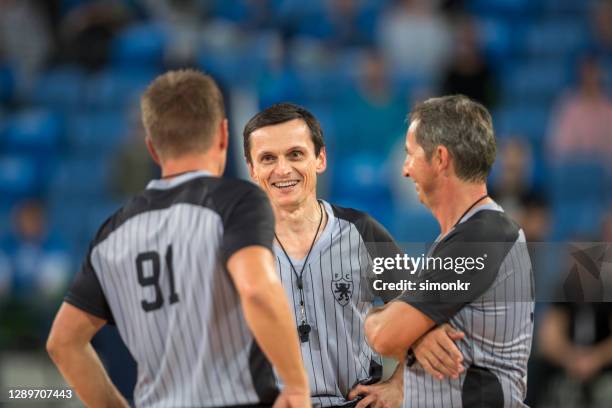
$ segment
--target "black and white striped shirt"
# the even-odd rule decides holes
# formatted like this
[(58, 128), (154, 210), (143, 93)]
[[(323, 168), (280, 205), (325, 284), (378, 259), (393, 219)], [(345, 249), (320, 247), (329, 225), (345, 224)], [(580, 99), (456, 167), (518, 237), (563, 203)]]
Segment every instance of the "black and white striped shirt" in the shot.
[(430, 294), (405, 292), (399, 299), (410, 304), (428, 316), (437, 324), (448, 322), (454, 327), (464, 332), (466, 336), (458, 345), (464, 357), (465, 372), (457, 379), (447, 379), (439, 381), (428, 375), (418, 363), (405, 371), (405, 393), (404, 408), (439, 407), (445, 408), (480, 407), (504, 408), (525, 407), (527, 364), (531, 349), (534, 311), (532, 270), (524, 234), (518, 225), (509, 218), (497, 204), (487, 204), (473, 210), (464, 216), (458, 225), (445, 236), (438, 239), (429, 255), (431, 257), (450, 258), (485, 257), (484, 268), (479, 271), (475, 270), (458, 275), (454, 272), (438, 269), (421, 270), (419, 280), (446, 283), (459, 280), (470, 283), (470, 290), (457, 295), (439, 292)]
[[(302, 358), (309, 377), (313, 406), (340, 406), (347, 403), (346, 397), (356, 381), (372, 377), (377, 381), (382, 374), (380, 357), (374, 353), (366, 342), (363, 326), (365, 317), (374, 299), (368, 278), (370, 273), (371, 257), (365, 244), (375, 242), (390, 243), (397, 248), (388, 232), (367, 214), (356, 210), (340, 207), (321, 201), (328, 218), (328, 222), (312, 250), (303, 273), (303, 283), (307, 321), (312, 327), (308, 342), (301, 343)], [(301, 321), (300, 298), (296, 275), (281, 248), (275, 243), (274, 251), (283, 286), (292, 304), (297, 327)], [(291, 259), (298, 274), (302, 269), (304, 260)]]
[(251, 183), (213, 177), (204, 172), (192, 172), (167, 180), (155, 180), (104, 223), (91, 245), (88, 255), (65, 300), (76, 307), (115, 324), (138, 366), (138, 376), (134, 397), (135, 406), (158, 407), (224, 407), (242, 405), (272, 404), (278, 393), (271, 366), (255, 342), (245, 322), (238, 295), (226, 269), (226, 262), (233, 253), (246, 246), (259, 245), (272, 249), (274, 217), (268, 200), (264, 193)]

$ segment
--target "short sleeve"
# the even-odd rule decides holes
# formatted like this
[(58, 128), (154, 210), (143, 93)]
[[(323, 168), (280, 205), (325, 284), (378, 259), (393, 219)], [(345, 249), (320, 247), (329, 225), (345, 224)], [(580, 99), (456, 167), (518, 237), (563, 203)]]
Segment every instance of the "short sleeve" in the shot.
[(222, 255), (224, 264), (236, 252), (243, 248), (250, 246), (262, 246), (272, 251), (275, 224), (274, 217), (271, 206), (267, 197), (260, 189), (253, 185), (248, 188), (240, 196), (224, 218), (224, 228), (222, 248)]
[(107, 320), (108, 323), (114, 324), (114, 319), (100, 283), (91, 261), (93, 246), (91, 246), (87, 256), (83, 263), (81, 268), (76, 275), (68, 292), (64, 300), (68, 303), (80, 309), (97, 317)]
[[(422, 312), (437, 324), (445, 323), (464, 307), (484, 294), (493, 284), (498, 274), (500, 266), (507, 255), (513, 243), (505, 242), (467, 242), (462, 234), (457, 234), (448, 240), (442, 242), (424, 262), (431, 262), (428, 267), (423, 268), (412, 280), (414, 284), (414, 290), (407, 290), (397, 299), (409, 304)], [(439, 289), (435, 284), (440, 284), (449, 289)]]

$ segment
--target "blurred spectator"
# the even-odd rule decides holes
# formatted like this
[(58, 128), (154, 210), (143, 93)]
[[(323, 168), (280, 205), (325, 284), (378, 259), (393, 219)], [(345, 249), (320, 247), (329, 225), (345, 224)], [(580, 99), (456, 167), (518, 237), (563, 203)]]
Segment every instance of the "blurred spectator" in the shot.
[(368, 13), (364, 10), (360, 1), (350, 0), (328, 0), (326, 6), (326, 17), (330, 26), (330, 32), (328, 38), (328, 42), (332, 45), (338, 47), (343, 47), (364, 46), (371, 45), (371, 30), (375, 22), (367, 20), (373, 13)]
[(20, 203), (16, 206), (13, 216), (14, 223), (12, 233), (0, 243), (0, 251), (4, 251), (8, 257), (8, 265), (11, 275), (8, 279), (5, 275), (6, 267), (0, 258), (0, 280), (10, 284), (8, 294), (0, 306), (0, 348), (38, 349), (46, 338), (55, 309), (65, 291), (70, 275), (70, 260), (68, 252), (62, 241), (48, 228), (42, 203), (33, 200)]
[(145, 132), (141, 122), (139, 106), (135, 106), (130, 110), (128, 136), (125, 143), (120, 146), (115, 156), (111, 166), (113, 175), (110, 179), (112, 193), (119, 199), (123, 199), (135, 193), (142, 191), (150, 180), (159, 177), (159, 171), (157, 166), (151, 159), (145, 146)]
[(18, 203), (15, 209), (13, 217), (14, 223), (12, 232), (2, 243), (1, 248), (11, 257), (12, 281), (12, 295), (18, 298), (43, 300), (39, 296), (53, 298), (62, 294), (70, 274), (69, 254), (67, 248), (61, 239), (54, 232), (49, 230), (44, 209), (41, 203), (35, 200)]
[(611, 406), (612, 400), (610, 389), (612, 383), (609, 377), (602, 376), (603, 373), (610, 373), (612, 368), (612, 303), (559, 303), (554, 305), (544, 314), (538, 335), (539, 348), (543, 356), (552, 367), (553, 373), (549, 377), (549, 393), (544, 396), (543, 406), (568, 407), (582, 408)]
[(348, 92), (342, 104), (345, 115), (338, 136), (338, 148), (344, 148), (346, 153), (355, 154), (365, 152), (382, 157), (386, 157), (395, 141), (401, 136), (404, 130), (404, 119), (409, 106), (405, 95), (399, 94), (391, 84), (384, 59), (374, 50), (370, 50), (364, 56), (359, 68), (358, 79), (355, 89)]
[(390, 66), (400, 75), (433, 78), (438, 77), (450, 51), (450, 32), (448, 24), (444, 17), (437, 12), (436, 1), (426, 0), (399, 0), (383, 14), (379, 22), (379, 45)]
[(599, 0), (594, 3), (591, 14), (591, 25), (593, 38), (592, 41), (595, 48), (600, 55), (602, 54), (612, 59), (612, 1), (608, 0)]
[(61, 54), (60, 58), (66, 62), (75, 63), (91, 70), (96, 70), (101, 68), (108, 62), (113, 38), (118, 31), (130, 20), (130, 10), (121, 1), (112, 0), (110, 1), (97, 1), (85, 2), (75, 7), (62, 19), (60, 29)]
[(153, 22), (160, 23), (168, 35), (166, 54), (168, 65), (173, 66), (184, 64), (189, 64), (195, 61), (198, 50), (202, 43), (203, 35), (202, 29), (210, 7), (212, 7), (209, 2), (202, 0), (138, 0), (139, 5), (141, 6), (147, 15)]
[(39, 71), (43, 68), (54, 49), (53, 36), (48, 25), (48, 20), (45, 16), (46, 9), (38, 1), (30, 0), (0, 0), (0, 56), (4, 56), (14, 67), (16, 71), (18, 92), (27, 92), (32, 85)]
[(490, 109), (495, 107), (497, 94), (496, 83), (494, 75), (480, 50), (476, 27), (471, 18), (464, 16), (457, 19), (455, 23), (453, 51), (452, 60), (443, 75), (441, 85), (441, 94), (445, 95), (454, 94), (463, 94), (480, 102)]
[(612, 153), (612, 101), (603, 88), (602, 79), (602, 69), (597, 60), (592, 57), (586, 57), (580, 61), (579, 66), (577, 89), (562, 99), (558, 108), (551, 119), (551, 133), (548, 140), (553, 159), (559, 161), (576, 158), (580, 158), (597, 161), (603, 164), (609, 165), (609, 159)]
[(524, 203), (524, 201), (531, 192), (531, 181), (533, 162), (531, 147), (519, 138), (510, 138), (499, 144), (499, 150), (491, 185), (489, 190), (490, 194), (512, 217), (516, 219)]

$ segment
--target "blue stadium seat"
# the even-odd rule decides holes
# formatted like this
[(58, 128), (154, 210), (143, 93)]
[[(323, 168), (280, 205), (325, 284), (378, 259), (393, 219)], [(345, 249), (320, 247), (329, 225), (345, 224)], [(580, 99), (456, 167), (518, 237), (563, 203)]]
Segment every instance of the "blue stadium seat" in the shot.
[(86, 75), (80, 67), (66, 65), (54, 68), (41, 74), (31, 94), (31, 99), (34, 104), (43, 105), (47, 107), (63, 110), (71, 110), (80, 106), (83, 102), (85, 87)]
[(433, 242), (440, 231), (439, 224), (430, 212), (425, 209), (417, 208), (397, 211), (394, 217), (394, 221), (392, 225), (391, 232), (398, 242), (417, 243)]
[(556, 15), (571, 16), (575, 18), (581, 18), (587, 14), (593, 2), (590, 0), (579, 1), (575, 0), (538, 0), (540, 12), (546, 15)]
[(2, 197), (2, 201), (9, 201), (16, 198), (29, 196), (39, 194), (40, 188), (38, 170), (34, 159), (26, 156), (14, 155), (4, 155), (0, 157), (0, 194)]
[(604, 203), (606, 196), (606, 169), (600, 164), (588, 159), (579, 160), (560, 164), (551, 169), (550, 186), (551, 190), (550, 193), (553, 203)]
[(513, 26), (511, 22), (504, 18), (486, 17), (477, 18), (477, 28), (481, 47), (489, 63), (495, 66), (503, 67), (508, 62), (511, 55), (515, 50), (517, 42), (522, 34), (522, 31)]
[(138, 103), (139, 97), (148, 85), (160, 72), (157, 68), (151, 67), (132, 67), (128, 68), (124, 67), (122, 68), (110, 68), (100, 72), (90, 79), (86, 92), (86, 100), (91, 107), (97, 109), (121, 109)]
[(70, 116), (67, 120), (67, 130), (68, 140), (73, 153), (77, 156), (81, 154), (91, 155), (100, 154), (108, 154), (115, 150), (120, 145), (127, 135), (128, 129), (128, 125), (124, 111), (96, 111)]
[(19, 152), (31, 154), (55, 154), (60, 147), (64, 130), (64, 125), (63, 118), (59, 115), (48, 110), (42, 109), (28, 109), (20, 112), (9, 118), (3, 132), (1, 143), (5, 150), (12, 152)]
[(11, 100), (13, 96), (15, 88), (15, 81), (14, 74), (10, 66), (6, 64), (0, 63), (0, 103), (5, 103)]
[(549, 114), (549, 110), (545, 107), (541, 105), (520, 105), (502, 106), (494, 112), (493, 117), (495, 132), (498, 137), (521, 137), (525, 138), (533, 144), (536, 148), (541, 145), (546, 136), (548, 130)]
[(529, 15), (534, 9), (534, 0), (497, 0), (493, 1), (489, 0), (468, 0), (466, 3), (466, 9), (472, 13), (479, 15), (505, 15), (513, 17)]
[(567, 61), (564, 59), (540, 62), (535, 60), (509, 66), (502, 72), (502, 99), (507, 102), (516, 103), (550, 103), (565, 90), (569, 83), (569, 71)]
[(330, 193), (332, 202), (348, 204), (367, 211), (379, 218), (388, 218), (392, 213), (392, 194), (388, 182), (388, 167), (382, 159), (374, 155), (359, 154), (348, 157), (336, 157), (332, 166), (329, 170), (331, 177)]
[(96, 200), (100, 198), (104, 198), (107, 194), (107, 189), (108, 179), (110, 171), (106, 159), (99, 156), (88, 157), (84, 156), (73, 158), (65, 158), (58, 165), (55, 171), (51, 176), (49, 191), (49, 198), (52, 204), (71, 202), (74, 200)]
[(555, 203), (552, 213), (553, 224), (552, 238), (556, 241), (561, 241), (573, 239), (592, 240), (597, 240), (601, 232), (601, 228), (604, 214), (604, 207), (601, 203), (581, 202), (566, 202), (562, 203)]
[(544, 21), (536, 21), (529, 25), (525, 31), (524, 42), (521, 47), (525, 54), (539, 58), (546, 57), (551, 57), (568, 56), (585, 46), (587, 42), (588, 30), (586, 26), (583, 22), (574, 18), (555, 19)]
[(161, 25), (153, 23), (145, 23), (143, 24), (131, 25), (117, 35), (112, 45), (112, 63), (116, 66), (137, 65), (149, 67), (154, 66), (161, 66), (163, 62), (165, 50), (168, 39), (166, 33)]

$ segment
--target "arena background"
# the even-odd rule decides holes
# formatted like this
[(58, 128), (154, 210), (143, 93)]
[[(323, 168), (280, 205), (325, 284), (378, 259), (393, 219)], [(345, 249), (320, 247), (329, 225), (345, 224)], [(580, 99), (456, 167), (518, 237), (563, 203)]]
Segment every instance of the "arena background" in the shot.
[[(380, 220), (400, 242), (431, 241), (438, 233), (437, 223), (415, 198), (413, 187), (400, 173), (407, 113), (415, 102), (434, 95), (463, 93), (482, 102), (493, 112), (499, 154), (488, 185), (493, 196), (523, 226), (530, 241), (560, 242), (571, 239), (610, 242), (612, 237), (612, 99), (612, 3), (608, 1), (568, 0), (306, 0), (135, 0), (113, 1), (56, 0), (0, 0), (0, 390), (0, 406), (7, 406), (6, 389), (13, 387), (50, 387), (64, 384), (44, 352), (44, 341), (54, 313), (98, 226), (133, 192), (159, 173), (145, 152), (137, 99), (147, 82), (168, 68), (195, 67), (213, 75), (224, 89), (233, 141), (227, 174), (245, 178), (241, 141), (241, 129), (254, 112), (275, 102), (292, 101), (312, 110), (322, 123), (328, 148), (329, 168), (320, 183), (321, 196), (336, 203), (365, 210)], [(549, 342), (539, 324), (547, 306), (539, 303), (530, 379), (530, 403), (534, 406), (585, 407), (603, 398), (610, 407), (612, 388), (604, 361), (594, 377), (577, 380), (570, 367), (555, 370), (538, 347)], [(113, 328), (105, 328), (94, 342), (115, 382), (128, 397), (134, 382), (134, 369)], [(596, 319), (586, 319), (575, 309), (568, 330), (585, 350), (596, 341), (609, 340), (612, 313), (605, 302)], [(589, 339), (575, 334), (598, 332)]]

